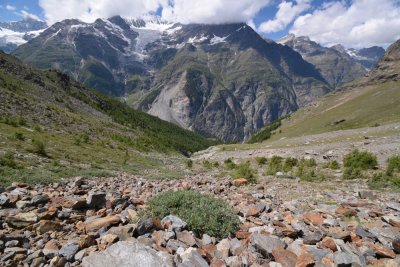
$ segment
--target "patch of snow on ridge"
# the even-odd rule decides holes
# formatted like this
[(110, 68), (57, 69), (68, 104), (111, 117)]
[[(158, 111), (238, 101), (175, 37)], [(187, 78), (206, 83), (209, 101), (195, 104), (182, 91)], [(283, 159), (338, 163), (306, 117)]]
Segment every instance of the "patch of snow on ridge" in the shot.
[(213, 45), (220, 43), (226, 42), (226, 40), (229, 36), (229, 35), (224, 37), (220, 37), (215, 35), (214, 36), (210, 41), (210, 44)]

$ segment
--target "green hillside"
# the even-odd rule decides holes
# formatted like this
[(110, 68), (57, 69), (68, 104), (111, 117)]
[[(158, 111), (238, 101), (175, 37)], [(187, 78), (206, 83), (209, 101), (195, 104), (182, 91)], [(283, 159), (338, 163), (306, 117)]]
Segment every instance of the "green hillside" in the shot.
[(156, 168), (165, 173), (158, 178), (167, 176), (176, 171), (169, 162), (171, 158), (181, 158), (216, 143), (197, 134), (182, 129), (177, 126), (141, 112), (136, 111), (116, 100), (87, 89), (60, 72), (35, 70), (25, 65), (13, 57), (0, 53), (0, 98), (2, 102), (0, 106), (0, 184), (7, 184), (16, 179), (32, 182), (42, 182), (75, 175), (104, 175), (114, 171), (124, 171), (143, 174), (149, 173), (156, 178), (159, 171), (148, 171)]

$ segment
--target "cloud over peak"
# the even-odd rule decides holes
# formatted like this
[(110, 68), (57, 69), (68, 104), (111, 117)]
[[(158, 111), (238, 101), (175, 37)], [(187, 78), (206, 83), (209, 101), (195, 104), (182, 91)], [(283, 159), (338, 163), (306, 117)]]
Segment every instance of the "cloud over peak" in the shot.
[(377, 45), (386, 46), (400, 38), (400, 2), (397, 0), (353, 0), (348, 4), (344, 1), (328, 2), (312, 12), (300, 16), (296, 19), (290, 32), (298, 36), (308, 36), (315, 41), (325, 45), (333, 45), (339, 43), (356, 48)]
[(138, 17), (150, 13), (154, 13), (161, 9), (161, 14), (163, 19), (170, 21), (186, 23), (216, 23), (239, 22), (247, 21), (251, 19), (264, 7), (270, 4), (271, 0), (242, 0), (238, 1), (226, 0), (148, 0), (116, 0), (112, 1), (106, 0), (39, 0), (39, 5), (43, 8), (47, 22), (50, 24), (69, 18), (76, 18), (87, 22), (91, 22), (98, 18), (107, 18), (115, 15), (119, 15), (127, 17)]

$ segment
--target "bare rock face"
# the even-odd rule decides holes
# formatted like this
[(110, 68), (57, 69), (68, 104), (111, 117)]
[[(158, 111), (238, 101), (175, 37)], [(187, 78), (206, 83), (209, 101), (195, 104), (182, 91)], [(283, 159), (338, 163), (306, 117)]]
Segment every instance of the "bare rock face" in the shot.
[(122, 267), (152, 267), (156, 266), (165, 267), (172, 267), (172, 266), (163, 254), (158, 252), (151, 248), (140, 243), (136, 242), (131, 242), (121, 241), (111, 246), (103, 252), (97, 253), (99, 252), (94, 253), (82, 259), (82, 267), (96, 267), (100, 266), (105, 267), (113, 267), (117, 266)]

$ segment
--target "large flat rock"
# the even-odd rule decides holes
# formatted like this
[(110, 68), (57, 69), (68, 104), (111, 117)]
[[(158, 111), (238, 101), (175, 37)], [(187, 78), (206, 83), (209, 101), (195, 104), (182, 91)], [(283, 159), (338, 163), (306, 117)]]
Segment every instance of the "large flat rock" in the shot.
[(142, 244), (137, 242), (133, 242), (121, 241), (111, 246), (103, 252), (99, 252), (93, 253), (87, 257), (83, 258), (82, 265), (84, 267), (96, 267), (100, 266), (105, 267), (152, 267), (156, 266), (163, 267), (172, 267), (169, 260), (162, 253), (158, 252), (151, 248)]

